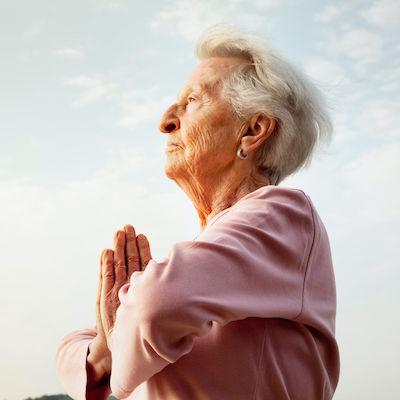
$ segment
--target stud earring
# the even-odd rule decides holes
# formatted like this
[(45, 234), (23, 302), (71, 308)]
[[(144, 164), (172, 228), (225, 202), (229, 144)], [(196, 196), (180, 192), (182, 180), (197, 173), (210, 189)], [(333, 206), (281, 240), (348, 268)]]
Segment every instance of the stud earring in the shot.
[(247, 158), (248, 156), (249, 155), (245, 155), (243, 154), (243, 150), (244, 149), (240, 148), (237, 153), (238, 157), (243, 160)]

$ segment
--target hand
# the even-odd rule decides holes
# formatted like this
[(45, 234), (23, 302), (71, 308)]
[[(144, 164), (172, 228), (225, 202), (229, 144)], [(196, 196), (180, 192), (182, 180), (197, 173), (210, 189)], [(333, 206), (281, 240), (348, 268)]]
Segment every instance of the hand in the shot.
[(126, 225), (123, 231), (117, 231), (114, 237), (114, 251), (109, 249), (103, 250), (100, 261), (100, 273), (96, 304), (96, 315), (97, 335), (90, 346), (90, 352), (88, 357), (88, 361), (96, 381), (103, 379), (111, 374), (111, 354), (109, 348), (109, 340), (115, 323), (116, 311), (119, 305), (118, 293), (121, 287), (129, 281), (133, 272), (137, 271), (144, 270), (151, 259), (151, 255), (149, 243), (146, 237), (142, 234), (137, 236), (134, 229), (131, 225)]
[(126, 225), (123, 231), (117, 231), (114, 237), (114, 250), (103, 250), (101, 263), (102, 267), (102, 287), (100, 297), (100, 313), (103, 331), (108, 344), (115, 323), (116, 311), (119, 306), (119, 302), (118, 293), (122, 286), (129, 282), (133, 272), (137, 271), (144, 270), (151, 258), (150, 247), (147, 238), (143, 235), (136, 236), (134, 228), (130, 225)]

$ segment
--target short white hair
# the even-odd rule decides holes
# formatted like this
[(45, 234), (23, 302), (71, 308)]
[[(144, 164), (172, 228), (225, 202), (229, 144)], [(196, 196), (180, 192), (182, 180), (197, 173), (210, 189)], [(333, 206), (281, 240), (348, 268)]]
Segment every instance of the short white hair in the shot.
[(206, 30), (197, 41), (195, 49), (196, 58), (200, 61), (213, 57), (239, 57), (249, 61), (238, 68), (222, 82), (222, 92), (229, 100), (238, 118), (246, 119), (258, 113), (274, 118), (278, 124), (276, 129), (257, 154), (257, 167), (268, 177), (271, 184), (277, 184), (290, 174), (309, 164), (316, 144), (322, 141), (329, 141), (332, 135), (332, 125), (325, 100), (320, 92), (305, 74), (268, 46), (264, 37), (258, 34), (248, 32), (226, 24), (217, 24)]

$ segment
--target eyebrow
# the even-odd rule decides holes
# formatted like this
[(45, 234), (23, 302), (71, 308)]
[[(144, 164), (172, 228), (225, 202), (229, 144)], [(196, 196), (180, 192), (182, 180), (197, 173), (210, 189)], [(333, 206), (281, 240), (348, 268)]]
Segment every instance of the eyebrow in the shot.
[(194, 91), (197, 92), (210, 95), (211, 94), (215, 91), (217, 85), (208, 83), (202, 83), (202, 84), (191, 87), (185, 88), (180, 91), (177, 96), (177, 98), (178, 102), (180, 98), (184, 98), (185, 97), (190, 93)]

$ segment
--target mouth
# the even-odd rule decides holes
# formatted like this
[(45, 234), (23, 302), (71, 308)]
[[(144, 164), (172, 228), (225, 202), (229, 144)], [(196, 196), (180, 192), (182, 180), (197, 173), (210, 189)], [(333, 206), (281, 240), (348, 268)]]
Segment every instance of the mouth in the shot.
[(167, 143), (166, 147), (166, 151), (174, 150), (175, 149), (179, 148), (179, 146), (177, 144), (173, 143)]

